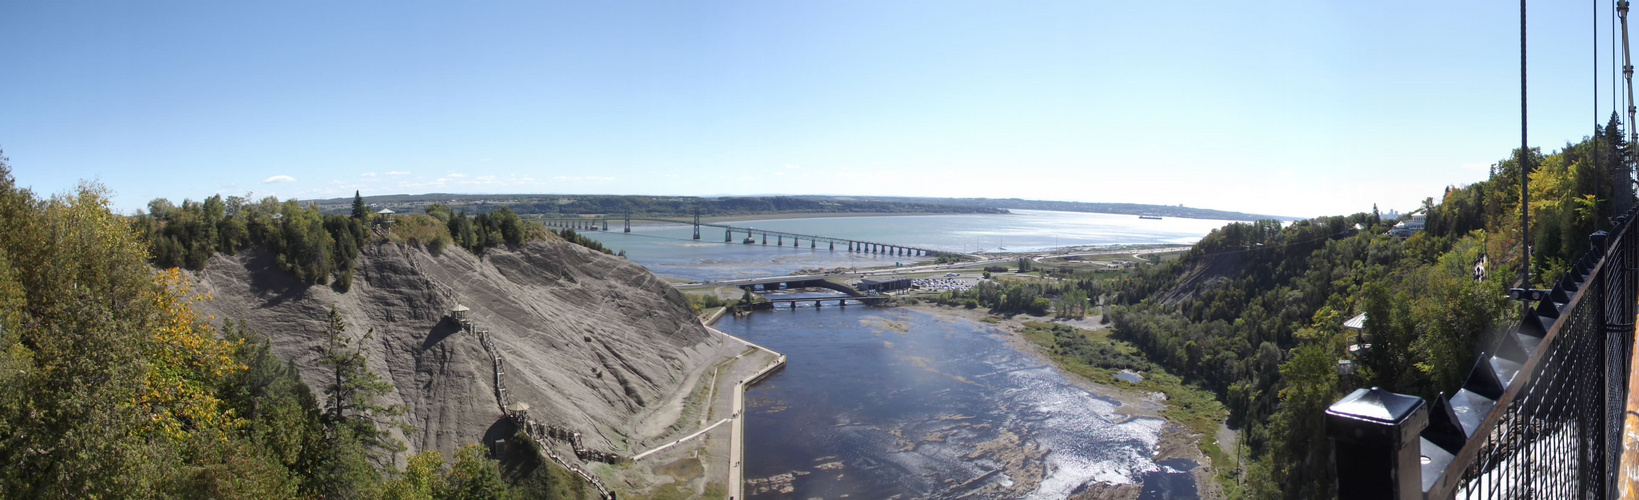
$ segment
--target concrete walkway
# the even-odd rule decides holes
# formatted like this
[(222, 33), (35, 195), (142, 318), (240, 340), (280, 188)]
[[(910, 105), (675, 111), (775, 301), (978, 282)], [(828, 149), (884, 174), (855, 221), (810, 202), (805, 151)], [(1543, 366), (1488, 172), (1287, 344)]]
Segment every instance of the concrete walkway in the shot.
[(730, 421), (732, 419), (724, 418), (694, 433), (674, 441), (673, 443), (665, 444), (632, 457), (633, 462), (638, 461), (657, 452), (662, 451), (671, 447), (693, 439), (714, 429), (722, 424)]
[(747, 385), (759, 382), (774, 370), (784, 365), (787, 359), (784, 355), (725, 333), (708, 326), (708, 330), (714, 333), (739, 342), (749, 347), (764, 351), (776, 357), (775, 361), (757, 372), (748, 379), (737, 381), (732, 392), (731, 417), (727, 420), (731, 421), (731, 428), (729, 448), (728, 481), (728, 498), (732, 500), (743, 500), (743, 477), (744, 417), (744, 392)]

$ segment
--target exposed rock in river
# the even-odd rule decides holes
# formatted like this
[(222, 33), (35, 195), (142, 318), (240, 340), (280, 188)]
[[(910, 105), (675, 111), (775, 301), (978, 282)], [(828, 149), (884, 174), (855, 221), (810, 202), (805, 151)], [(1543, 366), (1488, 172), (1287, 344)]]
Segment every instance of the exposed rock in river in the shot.
[(367, 245), (358, 259), (352, 289), (342, 294), (327, 286), (307, 286), (276, 267), (272, 255), (257, 251), (234, 257), (217, 255), (199, 275), (199, 291), (215, 296), (201, 307), (218, 318), (244, 318), (258, 331), (270, 337), (276, 353), (297, 365), (315, 391), (324, 381), (314, 359), (324, 339), (324, 315), (334, 303), (357, 335), (374, 328), (369, 347), (370, 367), (397, 387), (387, 402), (405, 405), (408, 411), (401, 421), (414, 429), (402, 438), (410, 453), (432, 448), (451, 455), (460, 445), (506, 438), (512, 431), (495, 403), (492, 364), (476, 336), (464, 333), (448, 315), (458, 303), (467, 307), (476, 327), (489, 330), (506, 359), (506, 384), (510, 401), (525, 402), (536, 420), (580, 432), (588, 448), (625, 452), (631, 443), (648, 437), (642, 429), (665, 429), (676, 418), (680, 400), (715, 360), (722, 343), (699, 324), (675, 289), (638, 265), (558, 240), (490, 250), (481, 258), (453, 246), (436, 256), (419, 247), (383, 242)]

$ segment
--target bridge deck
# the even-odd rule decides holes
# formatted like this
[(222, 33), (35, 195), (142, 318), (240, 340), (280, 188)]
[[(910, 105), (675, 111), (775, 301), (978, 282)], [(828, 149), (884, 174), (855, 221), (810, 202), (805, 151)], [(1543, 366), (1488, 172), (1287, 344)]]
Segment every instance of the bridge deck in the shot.
[[(768, 236), (792, 238), (792, 246), (796, 246), (798, 240), (810, 240), (810, 246), (817, 246), (820, 241), (828, 244), (858, 245), (860, 252), (867, 253), (894, 254), (908, 253), (912, 255), (934, 256), (951, 253), (939, 250), (889, 243), (876, 242), (856, 239), (807, 234), (713, 223), (652, 217), (630, 217), (625, 219), (628, 224), (632, 220), (696, 226), (696, 239), (701, 239), (698, 229), (704, 226), (727, 230), (729, 243), (735, 241), (732, 233), (746, 233), (746, 238), (751, 238), (754, 234), (763, 236), (765, 241)], [(576, 217), (541, 217), (537, 219), (551, 227), (566, 224), (572, 227), (608, 230), (609, 217), (590, 218)]]

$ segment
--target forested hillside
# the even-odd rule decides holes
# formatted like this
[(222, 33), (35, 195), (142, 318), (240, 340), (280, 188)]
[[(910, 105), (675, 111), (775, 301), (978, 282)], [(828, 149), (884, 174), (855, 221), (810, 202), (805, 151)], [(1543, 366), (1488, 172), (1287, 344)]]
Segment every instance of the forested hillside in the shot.
[[(0, 155), (0, 464), (0, 498), (584, 498), (584, 486), (532, 453), (534, 442), (517, 438), (507, 447), (518, 455), (503, 472), (476, 444), (455, 454), (452, 464), (437, 450), (416, 454), (400, 471), (388, 455), (400, 447), (377, 420), (404, 410), (379, 400), (387, 385), (366, 369), (358, 328), (331, 314), (322, 333), (332, 341), (316, 353), (329, 381), (316, 392), (301, 380), (291, 362), (275, 357), (258, 326), (235, 321), (216, 326), (197, 309), (201, 297), (180, 270), (153, 267), (150, 259), (193, 264), (215, 252), (243, 250), (246, 241), (277, 248), (289, 273), (315, 281), (344, 271), (354, 248), (345, 242), (358, 234), (349, 222), (318, 218), (302, 207), (271, 202), (265, 209), (238, 207), (236, 215), (208, 203), (164, 211), (165, 225), (111, 213), (106, 191), (93, 183), (48, 199), (16, 186), (6, 159)], [(280, 214), (277, 227), (257, 215)], [(247, 222), (241, 233), (233, 222)]]
[[(1488, 180), (1449, 189), (1440, 197), (1426, 200), (1427, 229), (1402, 240), (1385, 234), (1393, 222), (1371, 213), (1299, 221), (1283, 226), (1273, 221), (1231, 224), (1210, 234), (1178, 261), (1141, 268), (1128, 278), (1089, 290), (1112, 300), (1109, 316), (1117, 337), (1138, 347), (1154, 362), (1216, 393), (1230, 411), (1230, 425), (1240, 429), (1251, 464), (1246, 468), (1245, 497), (1321, 498), (1329, 495), (1332, 471), (1330, 443), (1323, 430), (1322, 411), (1350, 388), (1372, 386), (1425, 397), (1456, 391), (1482, 345), (1517, 318), (1503, 293), (1517, 282), (1521, 263), (1519, 191), (1519, 151), (1494, 166)], [(1532, 149), (1529, 188), (1535, 253), (1530, 264), (1535, 284), (1552, 283), (1588, 246), (1587, 234), (1610, 224), (1619, 132), (1612, 126), (1600, 139), (1571, 144), (1546, 157)], [(1343, 322), (1360, 313), (1369, 315), (1365, 326), (1373, 347), (1355, 359), (1362, 368), (1349, 380), (1339, 380), (1337, 361), (1348, 358), (1347, 345), (1361, 341), (1343, 329)]]

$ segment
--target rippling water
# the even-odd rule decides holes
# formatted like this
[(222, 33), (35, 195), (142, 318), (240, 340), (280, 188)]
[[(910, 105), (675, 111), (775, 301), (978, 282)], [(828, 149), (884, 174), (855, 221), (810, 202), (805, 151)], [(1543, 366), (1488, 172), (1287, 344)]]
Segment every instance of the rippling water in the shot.
[(1194, 465), (1182, 460), (1163, 465), (1152, 460), (1165, 422), (1155, 418), (1130, 418), (1116, 412), (1120, 404), (1072, 385), (1059, 371), (1007, 346), (1004, 333), (979, 323), (903, 309), (829, 308), (769, 311), (719, 323), (718, 328), (788, 355), (788, 368), (748, 391), (746, 470), (749, 498), (933, 498), (1063, 498), (1089, 481), (1146, 485), (1146, 498), (1194, 498), (1194, 486), (1185, 472)]
[[(1007, 215), (957, 215), (849, 217), (763, 220), (725, 223), (735, 226), (809, 234), (948, 251), (1027, 251), (1067, 246), (1136, 244), (1191, 244), (1230, 221), (1173, 218), (1148, 220), (1122, 215), (1020, 210)], [(804, 268), (869, 267), (915, 262), (924, 259), (852, 253), (805, 241), (792, 248), (790, 240), (742, 245), (745, 233), (738, 233), (733, 243), (724, 243), (724, 229), (702, 228), (702, 240), (692, 240), (692, 227), (680, 225), (635, 225), (632, 233), (623, 233), (617, 219), (611, 226), (612, 232), (583, 232), (615, 251), (625, 250), (629, 258), (659, 274), (695, 280), (715, 280), (786, 274)]]

